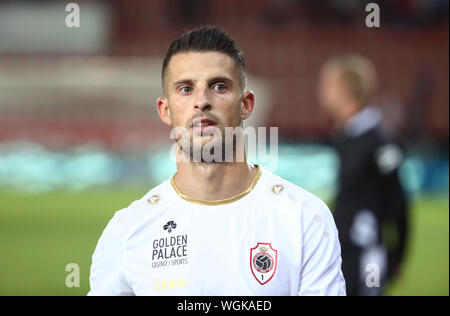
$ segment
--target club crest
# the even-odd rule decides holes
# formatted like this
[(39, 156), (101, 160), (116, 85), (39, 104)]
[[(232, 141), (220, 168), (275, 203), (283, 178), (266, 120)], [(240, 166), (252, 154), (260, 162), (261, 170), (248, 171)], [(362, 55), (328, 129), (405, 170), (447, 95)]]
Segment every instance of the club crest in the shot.
[(267, 283), (272, 279), (275, 274), (277, 267), (277, 250), (273, 249), (271, 243), (258, 243), (255, 247), (250, 249), (250, 264), (251, 270), (253, 275), (260, 284), (263, 285)]

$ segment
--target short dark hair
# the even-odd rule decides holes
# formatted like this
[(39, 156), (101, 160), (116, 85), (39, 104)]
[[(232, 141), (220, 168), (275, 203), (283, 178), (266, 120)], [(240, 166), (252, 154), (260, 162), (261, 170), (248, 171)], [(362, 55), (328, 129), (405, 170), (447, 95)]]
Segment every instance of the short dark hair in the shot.
[(184, 33), (178, 38), (172, 42), (164, 58), (162, 69), (162, 81), (164, 87), (164, 80), (166, 71), (172, 57), (178, 53), (189, 52), (208, 52), (210, 51), (223, 53), (231, 57), (237, 64), (241, 71), (241, 80), (240, 85), (243, 90), (245, 86), (246, 76), (246, 67), (243, 53), (237, 43), (227, 32), (216, 26), (206, 26), (193, 29)]

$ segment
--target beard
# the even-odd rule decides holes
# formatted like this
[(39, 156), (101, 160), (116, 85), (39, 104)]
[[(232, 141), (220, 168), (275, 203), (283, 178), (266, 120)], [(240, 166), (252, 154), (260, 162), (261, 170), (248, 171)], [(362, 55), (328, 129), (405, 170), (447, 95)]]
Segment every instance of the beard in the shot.
[(178, 129), (178, 136), (174, 137), (175, 141), (181, 153), (181, 161), (186, 162), (208, 164), (234, 162), (234, 160), (244, 162), (245, 158), (244, 147), (240, 145), (244, 138), (243, 135), (243, 131), (241, 127), (234, 128), (232, 127), (226, 127), (224, 128), (219, 126), (211, 128), (204, 133), (194, 133), (191, 129), (181, 128)]
[(213, 133), (201, 134), (197, 134), (191, 133), (190, 137), (182, 139), (176, 142), (181, 150), (184, 160), (189, 162), (207, 164), (224, 163), (230, 161), (232, 161), (233, 155), (236, 152), (237, 138), (234, 134), (231, 141), (226, 136), (224, 130), (220, 128), (217, 128)]

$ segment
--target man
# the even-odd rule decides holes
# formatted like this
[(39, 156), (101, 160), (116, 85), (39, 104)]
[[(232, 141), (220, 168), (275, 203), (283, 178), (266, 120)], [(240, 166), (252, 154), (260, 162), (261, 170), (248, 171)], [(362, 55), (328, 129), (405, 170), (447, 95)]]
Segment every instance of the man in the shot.
[(347, 295), (381, 295), (388, 278), (396, 273), (404, 254), (407, 230), (407, 205), (404, 192), (399, 181), (398, 170), (402, 161), (402, 152), (382, 123), (379, 111), (374, 106), (367, 106), (373, 99), (377, 81), (375, 67), (370, 61), (363, 57), (355, 55), (335, 56), (325, 63), (320, 74), (319, 96), (321, 105), (334, 121), (338, 130), (337, 147), (341, 162), (339, 173), (339, 189), (335, 206), (335, 219), (339, 231), (342, 248), (343, 270), (347, 285)]
[[(224, 137), (227, 128), (239, 128), (254, 110), (254, 94), (246, 89), (245, 62), (241, 51), (233, 39), (217, 27), (205, 27), (186, 32), (171, 44), (163, 63), (162, 76), (164, 96), (158, 99), (157, 106), (161, 120), (176, 130), (173, 134), (177, 150), (177, 172), (173, 177), (150, 191), (141, 199), (115, 214), (101, 236), (92, 259), (89, 295), (345, 295), (345, 284), (341, 270), (340, 248), (337, 231), (331, 213), (325, 204), (315, 196), (259, 167), (249, 164), (236, 153), (245, 145), (236, 135), (231, 142)], [(207, 147), (216, 153), (213, 162), (203, 155)]]

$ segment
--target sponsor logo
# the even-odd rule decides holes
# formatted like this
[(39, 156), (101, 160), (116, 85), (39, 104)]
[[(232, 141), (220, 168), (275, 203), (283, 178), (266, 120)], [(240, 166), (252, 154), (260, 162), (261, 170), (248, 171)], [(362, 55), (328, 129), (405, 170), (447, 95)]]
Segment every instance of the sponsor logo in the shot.
[[(187, 234), (183, 234), (175, 236), (167, 237), (155, 239), (153, 242), (152, 259), (152, 268), (170, 267), (173, 266), (183, 265), (188, 263), (187, 254), (187, 247), (188, 239)], [(163, 227), (163, 229), (170, 233), (177, 228), (177, 224), (173, 221), (169, 221)]]
[(157, 291), (175, 289), (177, 289), (185, 287), (186, 283), (185, 279), (181, 278), (182, 279), (174, 280), (158, 280), (157, 283), (157, 287), (154, 289)]
[(168, 223), (163, 226), (163, 229), (168, 231), (169, 233), (173, 232), (171, 231), (177, 227), (177, 224), (173, 221), (169, 221)]

